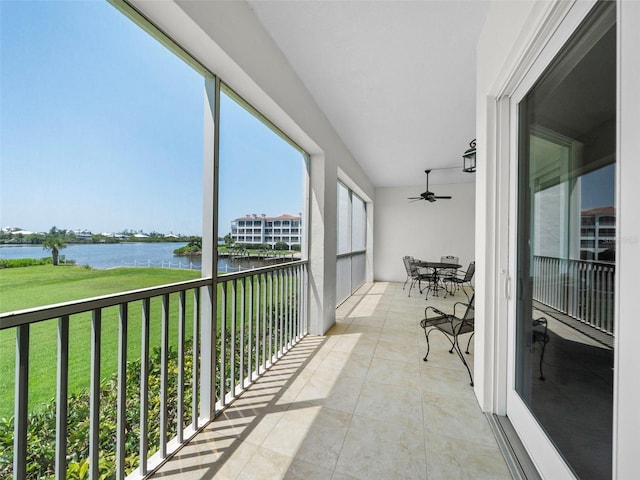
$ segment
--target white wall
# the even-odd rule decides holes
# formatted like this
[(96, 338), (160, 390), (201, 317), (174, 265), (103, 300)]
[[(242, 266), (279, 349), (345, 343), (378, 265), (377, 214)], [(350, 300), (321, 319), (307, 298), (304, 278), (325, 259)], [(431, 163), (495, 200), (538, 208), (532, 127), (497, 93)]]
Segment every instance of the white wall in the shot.
[(465, 270), (470, 261), (474, 261), (475, 183), (460, 184), (431, 185), (429, 189), (440, 195), (452, 195), (452, 199), (433, 202), (421, 201), (410, 202), (406, 198), (415, 196), (424, 190), (424, 185), (408, 187), (378, 188), (375, 193), (376, 197), (374, 220), (375, 225), (374, 242), (376, 249), (374, 264), (375, 279), (383, 281), (403, 281), (407, 278), (401, 257), (408, 255), (424, 260), (432, 260), (439, 261), (441, 256), (446, 255), (458, 256), (461, 264)]

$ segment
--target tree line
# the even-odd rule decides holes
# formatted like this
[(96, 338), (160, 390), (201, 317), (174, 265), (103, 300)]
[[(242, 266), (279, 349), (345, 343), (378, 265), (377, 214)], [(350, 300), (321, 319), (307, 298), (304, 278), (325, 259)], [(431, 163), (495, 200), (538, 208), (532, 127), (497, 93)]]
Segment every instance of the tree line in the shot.
[(51, 251), (53, 265), (59, 265), (59, 252), (70, 244), (105, 243), (117, 243), (134, 241), (137, 242), (192, 242), (200, 237), (176, 235), (167, 236), (161, 233), (153, 232), (142, 237), (135, 235), (143, 232), (125, 230), (116, 236), (110, 235), (94, 234), (80, 237), (71, 231), (53, 226), (45, 233), (33, 233), (25, 234), (7, 230), (0, 231), (0, 244), (17, 244), (42, 245), (43, 249)]

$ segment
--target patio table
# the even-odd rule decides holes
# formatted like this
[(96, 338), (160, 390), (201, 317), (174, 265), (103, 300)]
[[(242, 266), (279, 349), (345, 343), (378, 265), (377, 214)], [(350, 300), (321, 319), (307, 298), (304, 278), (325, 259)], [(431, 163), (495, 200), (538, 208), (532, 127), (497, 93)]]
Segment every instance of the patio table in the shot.
[(433, 291), (435, 296), (438, 296), (438, 290), (445, 290), (445, 299), (447, 291), (445, 286), (441, 282), (440, 276), (439, 272), (444, 269), (449, 269), (456, 270), (461, 267), (461, 265), (452, 263), (440, 262), (420, 261), (416, 263), (421, 267), (424, 267), (432, 270), (432, 280), (427, 288), (427, 292), (425, 298), (426, 300), (428, 297), (429, 290)]

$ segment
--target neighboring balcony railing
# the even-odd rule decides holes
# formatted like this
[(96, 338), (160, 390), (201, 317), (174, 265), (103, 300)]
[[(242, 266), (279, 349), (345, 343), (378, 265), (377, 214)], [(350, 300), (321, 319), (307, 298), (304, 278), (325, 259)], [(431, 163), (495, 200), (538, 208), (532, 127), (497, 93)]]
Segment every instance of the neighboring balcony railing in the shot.
[[(0, 451), (0, 457), (13, 460), (9, 474), (15, 479), (36, 478), (68, 478), (70, 467), (77, 469), (71, 478), (137, 478), (145, 477), (188, 440), (307, 333), (307, 261), (297, 262), (219, 276), (214, 296), (214, 279), (207, 278), (19, 311), (0, 314), (0, 331), (14, 330), (16, 339), (15, 392), (12, 451)], [(39, 346), (30, 344), (30, 332), (33, 326), (44, 322), (57, 322), (55, 437), (49, 446), (33, 445), (35, 434), (30, 428), (35, 413), (29, 411), (29, 358)], [(90, 348), (90, 375), (88, 392), (69, 392), (70, 349)], [(106, 322), (117, 322), (117, 370), (110, 382), (101, 377), (101, 364), (105, 363), (105, 330)], [(70, 331), (82, 321), (91, 324), (88, 345), (70, 345)], [(109, 418), (104, 409), (112, 391), (114, 400), (115, 419)], [(139, 356), (128, 355), (133, 337), (140, 339)], [(159, 332), (159, 347), (153, 352), (150, 331)], [(218, 313), (207, 327), (205, 311)], [(170, 327), (177, 330), (173, 341), (175, 351), (170, 347)], [(204, 410), (206, 405), (214, 405), (213, 412)], [(214, 378), (215, 382), (204, 383), (204, 378)], [(210, 304), (216, 297), (217, 310)]]
[(565, 259), (541, 256), (534, 256), (533, 265), (533, 298), (538, 301), (578, 320), (608, 334), (613, 336), (614, 320), (614, 306), (615, 264), (602, 262)]

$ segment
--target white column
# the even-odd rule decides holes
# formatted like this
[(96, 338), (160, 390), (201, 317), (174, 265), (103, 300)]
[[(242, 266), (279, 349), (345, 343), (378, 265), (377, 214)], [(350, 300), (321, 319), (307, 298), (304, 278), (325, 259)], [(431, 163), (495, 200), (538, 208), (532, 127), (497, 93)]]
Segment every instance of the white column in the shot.
[(331, 164), (323, 154), (311, 155), (310, 162), (310, 188), (311, 192), (309, 214), (309, 292), (309, 334), (324, 334), (335, 322), (336, 294), (335, 290), (337, 237), (337, 170), (335, 165)]

